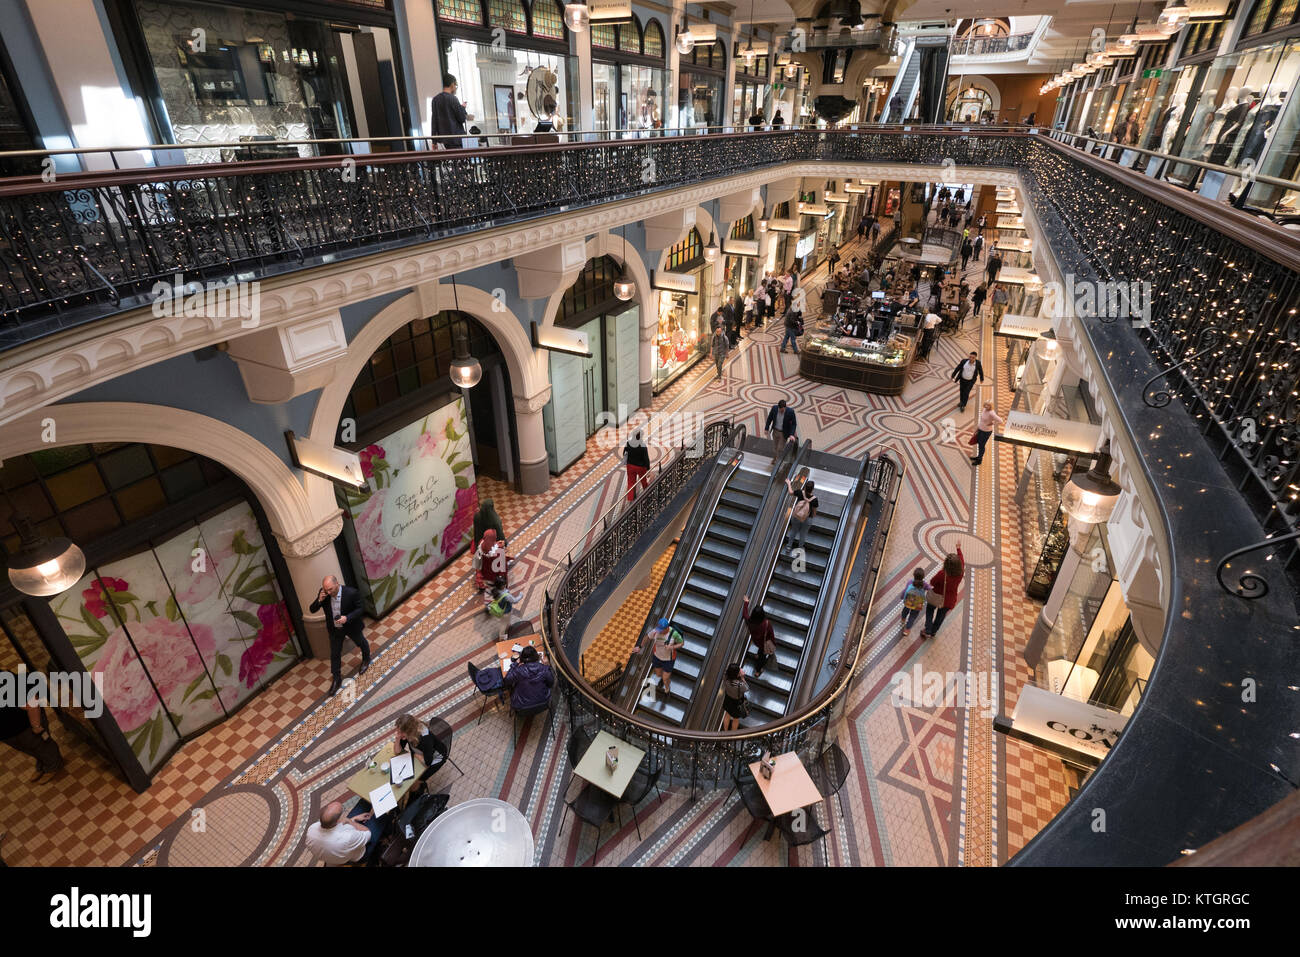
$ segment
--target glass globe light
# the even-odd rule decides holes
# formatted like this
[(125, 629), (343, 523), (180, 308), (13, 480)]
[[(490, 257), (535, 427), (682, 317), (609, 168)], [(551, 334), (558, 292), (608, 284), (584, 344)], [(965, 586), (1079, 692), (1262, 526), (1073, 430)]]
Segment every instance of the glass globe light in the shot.
[(59, 594), (76, 584), (85, 572), (86, 560), (83, 551), (68, 539), (61, 537), (46, 539), (35, 532), (29, 520), (15, 515), (13, 524), (20, 537), (20, 550), (9, 558), (8, 567), (9, 580), (17, 590), (30, 596), (49, 597)]
[(566, 3), (564, 10), (564, 21), (568, 29), (575, 33), (583, 33), (590, 24), (590, 11), (585, 3)]
[(1086, 524), (1102, 524), (1108, 520), (1122, 490), (1110, 477), (1109, 470), (1111, 460), (1108, 443), (1102, 447), (1089, 471), (1082, 475), (1074, 474), (1062, 491), (1061, 508), (1071, 517)]
[(683, 55), (688, 54), (695, 48), (695, 37), (688, 31), (680, 31), (675, 38), (675, 45), (678, 52)]

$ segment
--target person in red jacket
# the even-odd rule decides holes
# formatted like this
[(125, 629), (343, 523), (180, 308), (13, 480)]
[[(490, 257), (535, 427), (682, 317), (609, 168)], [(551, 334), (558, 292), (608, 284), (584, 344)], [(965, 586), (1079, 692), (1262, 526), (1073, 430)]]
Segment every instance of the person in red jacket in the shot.
[(922, 638), (933, 638), (949, 612), (955, 605), (959, 598), (960, 587), (964, 572), (964, 557), (959, 544), (955, 553), (950, 553), (945, 557), (942, 568), (930, 581), (932, 589), (943, 598), (943, 605), (938, 607), (927, 602), (925, 609), (925, 626), (922, 633)]
[(755, 607), (751, 613), (749, 596), (745, 595), (742, 614), (749, 632), (750, 641), (756, 648), (756, 664), (753, 674), (755, 678), (761, 676), (766, 667), (775, 660), (775, 639), (773, 626), (761, 607)]

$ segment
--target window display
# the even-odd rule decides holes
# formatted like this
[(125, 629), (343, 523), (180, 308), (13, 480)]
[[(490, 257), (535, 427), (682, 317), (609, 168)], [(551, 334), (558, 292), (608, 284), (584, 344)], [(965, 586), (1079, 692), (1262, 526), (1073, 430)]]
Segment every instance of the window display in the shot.
[[(459, 79), (458, 95), (466, 105), (467, 112), (475, 118), (467, 125), (477, 127), (484, 134), (513, 133), (531, 134), (542, 120), (551, 118), (555, 131), (570, 129), (573, 110), (572, 96), (575, 87), (571, 79), (571, 58), (538, 50), (502, 48), (457, 37), (445, 41), (447, 69)], [(498, 90), (513, 96), (514, 112), (503, 113), (499, 108)]]
[(897, 367), (905, 364), (912, 344), (912, 338), (905, 335), (896, 335), (884, 344), (867, 340), (848, 337), (814, 336), (805, 343), (803, 348), (813, 353), (871, 365)]
[(701, 308), (701, 295), (659, 290), (659, 319), (654, 348), (655, 376), (655, 390), (659, 389), (674, 379), (708, 351), (707, 317)]

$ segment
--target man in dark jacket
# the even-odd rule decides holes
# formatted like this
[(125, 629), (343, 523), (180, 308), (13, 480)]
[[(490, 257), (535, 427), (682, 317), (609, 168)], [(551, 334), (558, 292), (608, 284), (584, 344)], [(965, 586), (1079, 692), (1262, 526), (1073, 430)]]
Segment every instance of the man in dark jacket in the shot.
[(774, 456), (778, 458), (789, 440), (795, 438), (797, 431), (796, 415), (793, 409), (788, 408), (786, 400), (781, 398), (769, 411), (766, 421), (766, 430), (772, 435), (774, 446)]
[(324, 581), (316, 599), (310, 606), (309, 611), (314, 613), (324, 608), (327, 629), (330, 641), (332, 682), (328, 693), (331, 697), (341, 688), (341, 657), (343, 640), (348, 637), (361, 650), (362, 662), (357, 676), (366, 673), (370, 664), (370, 648), (363, 634), (362, 610), (358, 589), (342, 586), (335, 576), (327, 576)]
[(511, 691), (511, 707), (514, 712), (538, 707), (550, 700), (554, 677), (551, 667), (541, 662), (537, 650), (531, 645), (523, 648), (520, 654), (518, 663), (511, 667), (504, 680), (504, 686)]
[(977, 353), (972, 351), (967, 359), (958, 363), (951, 374), (951, 379), (959, 384), (960, 395), (959, 402), (959, 412), (964, 412), (971, 392), (977, 380), (981, 382), (984, 380), (984, 374)]
[[(431, 106), (431, 135), (436, 136), (465, 136), (465, 123), (473, 118), (456, 97), (457, 81), (453, 74), (443, 73), (444, 91), (433, 98)], [(452, 140), (436, 141), (439, 148), (460, 148), (462, 143)]]

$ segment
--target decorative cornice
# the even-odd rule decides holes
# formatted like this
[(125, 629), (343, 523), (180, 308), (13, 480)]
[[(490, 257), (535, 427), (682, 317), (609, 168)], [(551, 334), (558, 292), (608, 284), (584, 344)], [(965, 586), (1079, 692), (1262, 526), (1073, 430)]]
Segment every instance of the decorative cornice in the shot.
[(513, 396), (515, 411), (520, 414), (533, 414), (541, 411), (550, 400), (552, 391), (549, 387), (530, 397), (518, 395)]
[(287, 538), (276, 532), (276, 538), (282, 553), (287, 559), (303, 559), (313, 556), (331, 545), (342, 532), (343, 526), (342, 509), (339, 509), (315, 528), (292, 539)]

